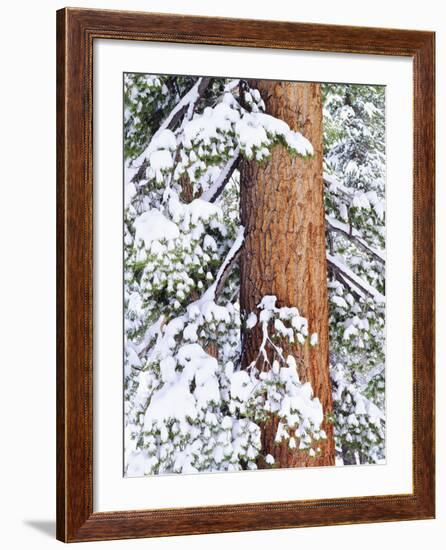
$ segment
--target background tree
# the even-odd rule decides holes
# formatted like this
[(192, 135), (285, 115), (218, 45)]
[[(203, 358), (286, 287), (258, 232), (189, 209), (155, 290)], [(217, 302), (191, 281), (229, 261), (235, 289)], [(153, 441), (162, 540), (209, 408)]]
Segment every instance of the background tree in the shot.
[(385, 404), (385, 158), (385, 88), (380, 86), (346, 85), (324, 85), (324, 126), (325, 200), (327, 216), (327, 252), (329, 271), (328, 285), (330, 300), (330, 356), (335, 408), (335, 429), (338, 454), (345, 464), (378, 462), (384, 458), (385, 430), (384, 408)]

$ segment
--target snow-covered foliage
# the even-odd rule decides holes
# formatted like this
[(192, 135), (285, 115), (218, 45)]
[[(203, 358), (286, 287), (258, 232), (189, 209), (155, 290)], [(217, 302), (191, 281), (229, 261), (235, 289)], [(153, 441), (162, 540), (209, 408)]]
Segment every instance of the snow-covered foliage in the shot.
[[(332, 368), (333, 397), (336, 404), (335, 413), (335, 421), (337, 452), (345, 464), (368, 463), (380, 463), (385, 457), (384, 439), (385, 435), (385, 418), (383, 410), (376, 405), (372, 400), (366, 397), (366, 393), (370, 393), (370, 384), (380, 379), (380, 375), (375, 373), (358, 384), (358, 380), (349, 372), (345, 372), (343, 365), (337, 365)], [(363, 394), (358, 387), (364, 388)], [(379, 383), (383, 385), (383, 380)]]
[[(188, 473), (203, 471), (234, 471), (247, 468), (255, 469), (261, 453), (259, 425), (275, 414), (280, 420), (276, 436), (277, 442), (287, 439), (291, 448), (299, 441), (300, 448), (316, 454), (315, 443), (327, 436), (319, 427), (324, 417), (320, 401), (313, 398), (311, 384), (299, 382), (293, 356), (283, 357), (278, 349), (279, 360), (274, 360), (270, 370), (262, 372), (256, 368), (240, 371), (236, 366), (238, 359), (238, 333), (240, 316), (237, 305), (218, 306), (215, 302), (215, 282), (202, 297), (188, 306), (184, 314), (171, 320), (164, 328), (160, 324), (150, 333), (153, 340), (145, 369), (138, 373), (138, 387), (133, 400), (136, 411), (133, 422), (128, 422), (127, 429), (135, 444), (127, 450), (128, 476), (165, 472)], [(266, 340), (270, 341), (267, 326), (272, 317), (290, 321), (291, 327), (288, 336), (292, 341), (306, 326), (306, 319), (301, 318), (295, 308), (274, 308), (275, 297), (267, 296), (259, 306)], [(218, 360), (209, 353), (217, 342), (222, 345)]]
[[(273, 416), (279, 421), (275, 439), (316, 457), (319, 441), (327, 437), (321, 426), (326, 414), (310, 385), (299, 380), (296, 365), (298, 358), (284, 353), (281, 343), (318, 346), (318, 334), (308, 334), (308, 320), (298, 312), (298, 303), (278, 308), (275, 296), (265, 296), (246, 319), (240, 314), (238, 257), (244, 240), (244, 228), (240, 225), (238, 161), (242, 158), (265, 163), (275, 145), (285, 145), (290, 155), (311, 156), (314, 150), (305, 137), (268, 113), (259, 92), (242, 80), (179, 76), (126, 74), (124, 78), (124, 145), (125, 167), (124, 196), (124, 264), (125, 358), (124, 381), (125, 423), (125, 467), (127, 476), (208, 471), (233, 471), (275, 466), (273, 455), (262, 452), (260, 426)], [(338, 457), (346, 462), (376, 462), (384, 457), (384, 222), (384, 143), (383, 96), (380, 88), (337, 86), (325, 86), (325, 167), (330, 303), (330, 354), (335, 405), (334, 418)], [(246, 332), (260, 326), (262, 335), (257, 360), (241, 370), (241, 326)]]
[(333, 387), (335, 436), (338, 458), (346, 463), (374, 463), (385, 459), (385, 276), (385, 92), (383, 87), (375, 86), (324, 84), (324, 169), (327, 236), (327, 255), (329, 271), (330, 327), (330, 357)]

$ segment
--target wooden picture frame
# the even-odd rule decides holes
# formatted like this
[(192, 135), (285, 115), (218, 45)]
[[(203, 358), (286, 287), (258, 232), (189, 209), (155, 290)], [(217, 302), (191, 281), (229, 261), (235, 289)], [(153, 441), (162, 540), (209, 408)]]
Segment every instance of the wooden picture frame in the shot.
[[(434, 58), (435, 36), (432, 32), (200, 17), (66, 8), (57, 12), (57, 539), (67, 542), (223, 532), (433, 518), (435, 513), (434, 392), (434, 111)], [(107, 512), (93, 512), (93, 202), (93, 42), (100, 39), (151, 41), (382, 55), (405, 56), (413, 60), (414, 133), (413, 279), (413, 493), (409, 494), (201, 507), (193, 508)]]

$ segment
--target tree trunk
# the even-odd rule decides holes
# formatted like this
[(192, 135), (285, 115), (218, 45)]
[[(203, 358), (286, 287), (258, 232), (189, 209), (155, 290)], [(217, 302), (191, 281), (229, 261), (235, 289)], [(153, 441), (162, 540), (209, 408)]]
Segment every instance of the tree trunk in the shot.
[[(245, 227), (246, 236), (241, 258), (241, 284), (240, 295), (241, 311), (247, 314), (255, 310), (264, 295), (276, 295), (278, 307), (297, 307), (300, 314), (308, 319), (310, 333), (318, 333), (317, 346), (281, 343), (286, 355), (292, 354), (296, 359), (300, 381), (310, 381), (315, 395), (321, 402), (325, 416), (332, 411), (332, 399), (328, 360), (328, 306), (322, 168), (322, 106), (320, 85), (313, 84), (259, 80), (250, 82), (250, 86), (258, 89), (266, 105), (266, 112), (287, 122), (292, 129), (300, 131), (313, 145), (315, 152), (313, 158), (307, 159), (292, 155), (281, 145), (275, 147), (266, 163), (242, 160), (240, 167), (241, 197), (241, 222)], [(322, 451), (313, 459), (308, 453), (289, 448), (287, 441), (278, 444), (274, 442), (278, 418), (269, 420), (262, 428), (263, 453), (273, 455), (277, 466), (288, 467), (334, 465), (333, 425), (324, 420), (323, 427), (327, 434), (327, 440), (317, 442)], [(261, 339), (261, 328), (257, 326), (243, 334), (242, 368), (256, 359)]]

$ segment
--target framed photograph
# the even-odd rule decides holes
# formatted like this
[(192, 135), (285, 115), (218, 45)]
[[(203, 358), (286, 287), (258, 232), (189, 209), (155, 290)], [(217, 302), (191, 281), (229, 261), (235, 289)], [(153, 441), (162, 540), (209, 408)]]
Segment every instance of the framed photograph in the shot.
[(57, 332), (57, 538), (68, 542), (433, 518), (435, 512), (434, 381), (434, 33), (429, 32), (65, 8), (57, 12)]

